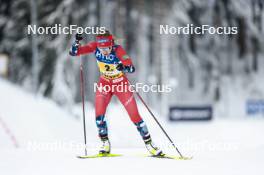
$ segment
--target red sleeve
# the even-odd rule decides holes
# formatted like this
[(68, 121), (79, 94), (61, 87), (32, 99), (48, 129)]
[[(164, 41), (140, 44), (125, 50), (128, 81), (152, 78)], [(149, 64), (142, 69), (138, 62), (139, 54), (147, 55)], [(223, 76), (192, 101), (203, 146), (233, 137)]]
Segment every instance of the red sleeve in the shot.
[(131, 65), (133, 64), (131, 59), (126, 52), (122, 47), (123, 46), (118, 45), (120, 46), (117, 46), (116, 51), (116, 55), (120, 60), (122, 63), (122, 64), (126, 66)]
[(79, 47), (77, 55), (79, 55), (91, 53), (95, 51), (97, 46), (96, 43), (97, 42), (91, 42), (83, 46)]

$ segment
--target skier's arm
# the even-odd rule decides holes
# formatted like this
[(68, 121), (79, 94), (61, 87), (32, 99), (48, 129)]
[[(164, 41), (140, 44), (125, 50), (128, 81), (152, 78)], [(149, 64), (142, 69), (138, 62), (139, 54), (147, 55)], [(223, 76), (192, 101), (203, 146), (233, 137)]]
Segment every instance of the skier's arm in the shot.
[(97, 46), (96, 42), (91, 42), (83, 46), (81, 46), (79, 47), (77, 53), (77, 57), (79, 55), (92, 53), (96, 50), (96, 46)]
[(79, 55), (91, 53), (95, 51), (96, 49), (96, 42), (91, 42), (83, 46), (80, 45), (78, 41), (76, 41), (72, 46), (70, 52), (69, 52), (71, 56), (79, 56)]
[(119, 45), (116, 50), (116, 54), (117, 56), (120, 60), (124, 66), (134, 65), (133, 64), (131, 59), (126, 52), (122, 47), (122, 46)]
[(116, 54), (120, 61), (116, 68), (118, 69), (116, 70), (125, 71), (123, 72), (133, 73), (135, 71), (135, 67), (134, 67), (131, 59), (126, 52), (121, 46), (118, 46), (116, 50)]
[(96, 50), (96, 42), (91, 42), (85, 45), (86, 46), (82, 46), (81, 47), (80, 42), (83, 38), (82, 34), (77, 33), (75, 36), (75, 42), (73, 44), (69, 53), (72, 56), (78, 56), (82, 54), (85, 54), (93, 52)]

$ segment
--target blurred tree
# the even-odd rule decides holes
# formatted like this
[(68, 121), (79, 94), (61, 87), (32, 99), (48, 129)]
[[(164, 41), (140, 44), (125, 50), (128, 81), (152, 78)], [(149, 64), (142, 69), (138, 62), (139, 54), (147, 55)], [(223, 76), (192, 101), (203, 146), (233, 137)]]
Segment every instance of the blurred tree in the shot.
[[(262, 20), (263, 10), (264, 2), (261, 0), (252, 0), (252, 4), (251, 2), (252, 7), (252, 11), (253, 23), (254, 23), (256, 27), (258, 32), (261, 33), (262, 33), (262, 24), (263, 26)], [(254, 35), (251, 40), (252, 42), (253, 48), (252, 52), (253, 56), (253, 69), (256, 73), (258, 69), (258, 62), (259, 46), (259, 39)]]
[[(163, 108), (158, 101), (167, 105), (177, 97), (176, 101), (184, 103), (189, 100), (198, 100), (202, 95), (203, 102), (212, 99), (220, 99), (221, 85), (221, 79), (226, 76), (234, 77), (252, 70), (259, 72), (260, 66), (260, 60), (263, 56), (263, 0), (242, 1), (218, 0), (158, 0), (154, 1), (146, 0), (38, 0), (38, 22), (40, 26), (52, 26), (59, 23), (65, 26), (72, 24), (76, 24), (83, 27), (88, 26), (105, 26), (113, 32), (116, 37), (122, 39), (121, 43), (135, 62), (137, 71), (133, 78), (143, 82), (155, 84), (170, 83), (171, 79), (178, 82), (177, 91), (170, 94), (170, 98), (158, 93), (146, 95), (148, 100), (158, 108)], [(74, 39), (74, 35), (53, 35), (49, 34), (39, 36), (39, 72), (40, 70), (38, 89), (39, 93), (54, 99), (60, 104), (68, 106), (80, 100), (79, 91), (79, 60), (68, 57), (68, 51)], [(19, 84), (26, 88), (31, 89), (33, 77), (31, 73), (32, 65), (31, 36), (27, 35), (26, 27), (30, 22), (30, 1), (24, 0), (0, 0), (0, 51), (8, 54), (10, 58), (9, 70), (10, 80)], [(206, 24), (213, 26), (239, 26), (238, 35), (173, 35), (165, 36), (159, 34), (159, 28), (161, 24), (168, 24), (172, 26), (185, 26), (189, 24), (201, 25)], [(85, 68), (87, 100), (92, 101), (94, 96), (93, 89), (93, 84), (99, 76), (93, 55), (83, 57)], [(94, 36), (86, 35), (83, 43), (94, 40)]]

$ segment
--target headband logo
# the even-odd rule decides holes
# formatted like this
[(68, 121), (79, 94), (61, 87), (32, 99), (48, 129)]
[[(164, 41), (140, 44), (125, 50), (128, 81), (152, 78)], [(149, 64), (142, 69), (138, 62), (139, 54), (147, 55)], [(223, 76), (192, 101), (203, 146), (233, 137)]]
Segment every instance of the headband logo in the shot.
[(96, 42), (101, 43), (105, 43), (110, 41), (107, 39), (100, 39)]

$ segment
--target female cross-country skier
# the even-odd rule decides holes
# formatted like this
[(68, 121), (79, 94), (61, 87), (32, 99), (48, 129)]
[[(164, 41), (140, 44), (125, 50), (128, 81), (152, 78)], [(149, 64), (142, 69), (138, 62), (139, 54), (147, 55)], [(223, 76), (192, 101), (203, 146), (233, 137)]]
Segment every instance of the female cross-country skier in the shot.
[(99, 69), (101, 75), (97, 84), (98, 85), (112, 87), (118, 87), (112, 85), (119, 85), (123, 86), (123, 91), (119, 91), (115, 88), (111, 88), (111, 90), (106, 91), (102, 88), (100, 91), (97, 87), (95, 98), (95, 109), (96, 125), (98, 129), (98, 134), (102, 144), (99, 150), (99, 153), (110, 153), (111, 147), (110, 142), (108, 136), (108, 131), (107, 124), (105, 119), (105, 115), (106, 109), (113, 95), (116, 95), (123, 105), (128, 113), (131, 120), (135, 125), (141, 136), (145, 144), (148, 151), (153, 155), (163, 155), (162, 151), (158, 147), (154, 146), (147, 127), (145, 123), (141, 117), (138, 111), (137, 105), (132, 91), (128, 87), (129, 83), (125, 73), (133, 73), (135, 70), (131, 59), (121, 45), (115, 44), (113, 37), (108, 30), (104, 34), (100, 34), (96, 35), (96, 42), (90, 42), (82, 47), (79, 42), (82, 38), (81, 34), (76, 34), (76, 40), (73, 44), (70, 51), (70, 55), (77, 56), (85, 54), (94, 53), (96, 58)]

